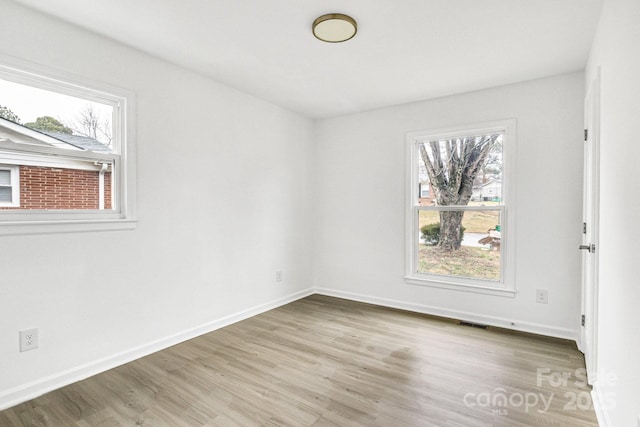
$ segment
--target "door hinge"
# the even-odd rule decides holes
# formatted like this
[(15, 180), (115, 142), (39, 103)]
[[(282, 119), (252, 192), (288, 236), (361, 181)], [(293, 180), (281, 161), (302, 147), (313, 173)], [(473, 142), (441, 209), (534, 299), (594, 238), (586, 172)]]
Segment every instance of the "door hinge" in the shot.
[(587, 141), (588, 139), (588, 129), (584, 129), (584, 141)]
[(585, 326), (585, 317), (584, 313), (581, 317), (581, 325), (584, 326)]
[(587, 223), (585, 222), (584, 221), (582, 230), (583, 234), (586, 234), (587, 232)]

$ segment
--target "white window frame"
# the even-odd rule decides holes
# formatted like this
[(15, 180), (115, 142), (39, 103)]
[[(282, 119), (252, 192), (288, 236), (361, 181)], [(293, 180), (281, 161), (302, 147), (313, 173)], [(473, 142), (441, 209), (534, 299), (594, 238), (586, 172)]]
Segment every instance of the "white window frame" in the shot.
[[(406, 134), (406, 160), (407, 164), (406, 185), (405, 266), (405, 284), (418, 285), (510, 297), (514, 297), (516, 293), (515, 274), (515, 210), (514, 206), (515, 198), (516, 121), (512, 119), (439, 129), (410, 132)], [(474, 207), (473, 210), (497, 210), (501, 211), (501, 261), (502, 267), (501, 280), (497, 282), (465, 278), (418, 273), (419, 224), (418, 219), (419, 211), (430, 208), (419, 206), (418, 181), (419, 174), (418, 159), (419, 161), (418, 144), (427, 140), (438, 140), (465, 136), (503, 132), (503, 201), (500, 207)], [(472, 210), (466, 207), (442, 206), (441, 210)]]
[(108, 162), (114, 165), (112, 194), (113, 200), (113, 210), (0, 210), (0, 235), (119, 230), (133, 229), (136, 225), (135, 117), (135, 94), (130, 91), (94, 81), (11, 57), (0, 55), (0, 78), (20, 84), (111, 105), (113, 109), (112, 125), (113, 129), (113, 153), (100, 153), (83, 150), (67, 150), (53, 146), (49, 147), (0, 141), (0, 151), (5, 159), (14, 158), (10, 163), (20, 164), (20, 159), (29, 159), (30, 163), (60, 159), (60, 163), (93, 161), (100, 162)]
[(0, 201), (0, 207), (20, 207), (20, 187), (19, 168), (18, 166), (10, 165), (0, 164), (0, 171), (9, 171), (10, 175), (10, 183), (12, 195), (12, 202), (4, 202)]

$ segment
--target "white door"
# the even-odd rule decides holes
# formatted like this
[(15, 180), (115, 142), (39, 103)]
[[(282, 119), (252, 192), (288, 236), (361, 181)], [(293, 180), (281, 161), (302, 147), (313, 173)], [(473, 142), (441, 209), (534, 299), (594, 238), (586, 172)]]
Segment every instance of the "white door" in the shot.
[(599, 200), (599, 103), (600, 79), (598, 74), (589, 87), (585, 102), (585, 132), (584, 155), (583, 216), (583, 229), (581, 250), (582, 254), (582, 306), (583, 322), (581, 340), (587, 368), (589, 383), (593, 384), (597, 371), (597, 321), (598, 273), (598, 222)]

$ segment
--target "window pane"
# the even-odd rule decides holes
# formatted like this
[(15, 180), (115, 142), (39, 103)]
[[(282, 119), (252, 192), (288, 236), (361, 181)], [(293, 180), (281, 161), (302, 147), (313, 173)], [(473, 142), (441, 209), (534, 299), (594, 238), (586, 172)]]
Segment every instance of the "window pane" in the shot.
[[(96, 164), (92, 161), (69, 160), (68, 163), (73, 163), (73, 167), (20, 165), (21, 184), (20, 193), (20, 206), (6, 209), (21, 210), (84, 210), (113, 209), (112, 202), (112, 186), (113, 164)], [(59, 164), (63, 161), (56, 159)]]
[(495, 281), (500, 281), (502, 268), (501, 231), (500, 210), (481, 210), (453, 211), (419, 210), (419, 235), (417, 273)]
[(0, 170), (0, 185), (4, 185), (8, 186), (11, 185), (11, 172), (8, 170)]
[[(435, 205), (444, 206), (466, 206), (471, 201), (493, 204), (500, 204), (503, 198), (502, 183), (503, 166), (502, 164), (503, 132), (483, 135), (474, 135), (447, 139), (418, 141), (418, 174), (419, 198), (418, 205), (423, 206)], [(429, 194), (424, 197), (425, 188)]]
[(4, 202), (7, 203), (11, 203), (12, 201), (12, 191), (11, 187), (0, 187), (0, 203)]
[[(112, 121), (114, 106), (104, 103), (88, 91), (85, 97), (65, 94), (0, 79), (0, 91), (2, 98), (0, 109), (0, 164), (16, 165), (19, 169), (20, 183), (19, 194), (20, 206), (1, 208), (4, 210), (113, 210), (113, 158), (104, 160), (105, 155), (118, 152), (119, 147), (112, 140), (113, 130)], [(59, 150), (69, 151), (69, 155), (52, 155), (50, 151)], [(0, 170), (0, 183), (12, 177), (1, 174)]]
[(0, 91), (2, 98), (0, 105), (0, 117), (26, 128), (35, 130), (66, 142), (68, 138), (77, 137), (88, 138), (90, 143), (98, 144), (99, 148), (112, 146), (113, 128), (112, 124), (113, 106), (92, 100), (76, 97), (0, 79)]

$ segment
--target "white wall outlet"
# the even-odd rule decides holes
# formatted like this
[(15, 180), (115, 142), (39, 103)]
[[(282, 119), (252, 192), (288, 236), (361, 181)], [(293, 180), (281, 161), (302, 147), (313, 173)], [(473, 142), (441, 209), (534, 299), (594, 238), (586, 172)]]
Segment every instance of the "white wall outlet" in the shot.
[(38, 328), (33, 329), (25, 330), (19, 332), (20, 338), (20, 352), (24, 352), (38, 348)]
[(283, 272), (280, 270), (279, 270), (275, 272), (275, 278), (276, 282), (282, 282), (283, 280)]
[(544, 289), (537, 289), (536, 292), (536, 301), (537, 303), (548, 304), (548, 290)]

